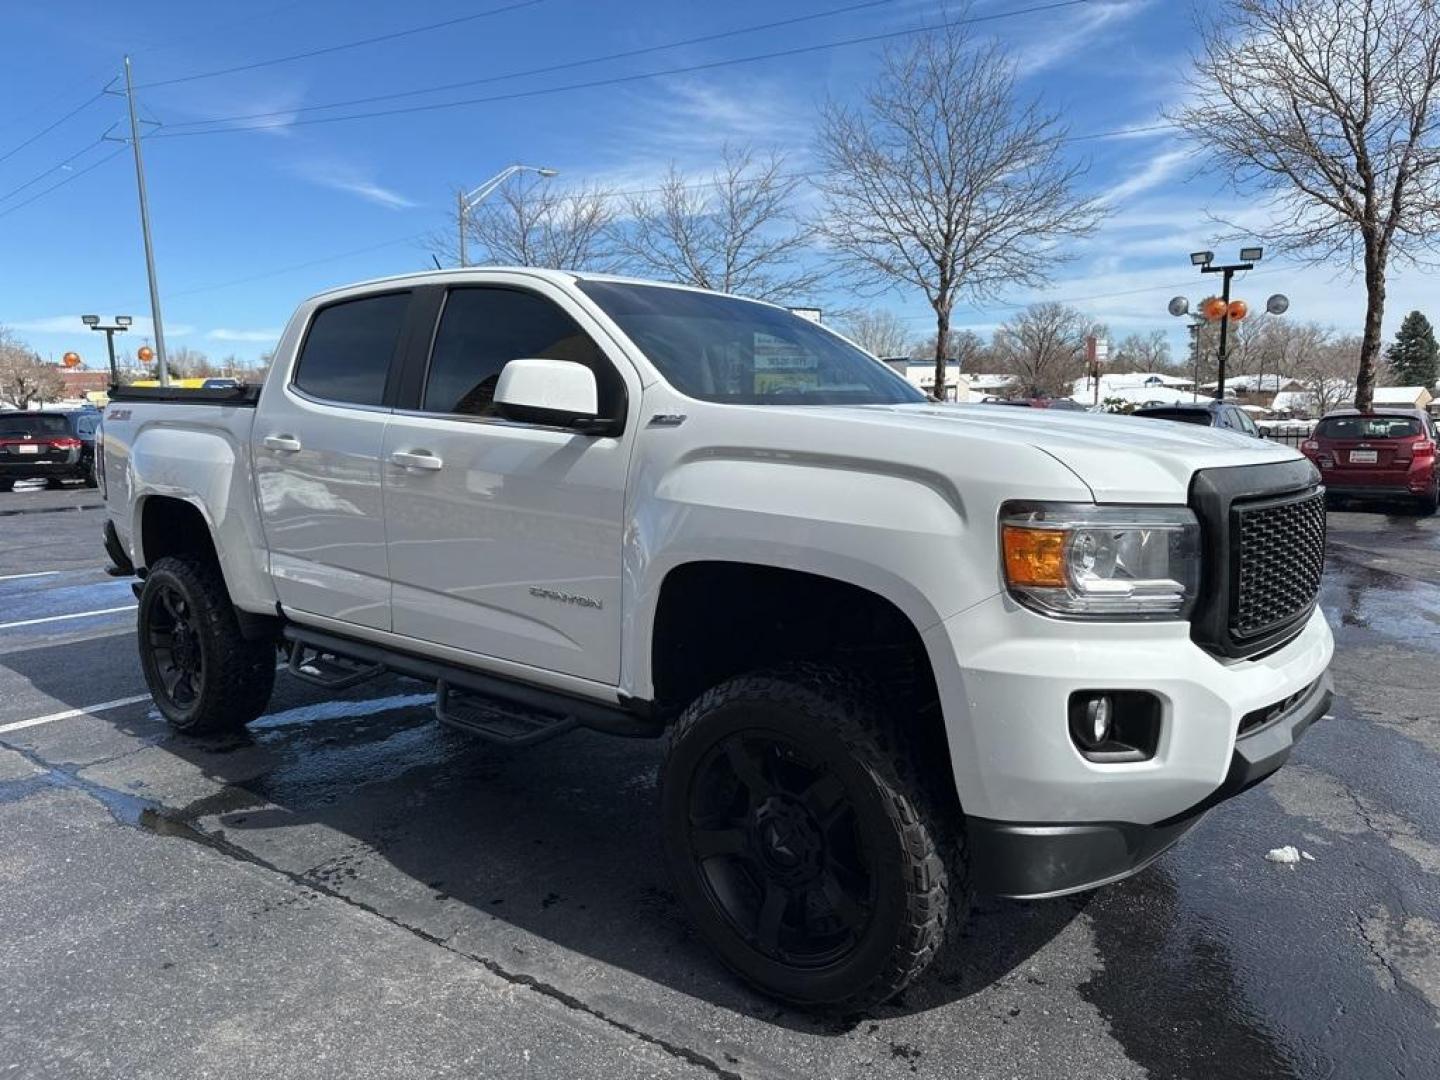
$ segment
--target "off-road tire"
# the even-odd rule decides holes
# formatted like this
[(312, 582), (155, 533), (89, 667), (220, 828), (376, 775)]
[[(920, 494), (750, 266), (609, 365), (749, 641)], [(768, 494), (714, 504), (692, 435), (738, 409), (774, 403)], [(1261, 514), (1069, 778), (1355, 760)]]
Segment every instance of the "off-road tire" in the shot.
[[(728, 967), (764, 992), (797, 1004), (853, 1010), (867, 1008), (893, 997), (922, 973), (941, 950), (950, 918), (963, 920), (968, 905), (967, 864), (953, 791), (947, 802), (935, 777), (923, 775), (917, 755), (908, 749), (904, 717), (887, 717), (868, 681), (819, 664), (798, 664), (735, 677), (705, 692), (687, 708), (672, 729), (660, 783), (662, 828), (671, 876), (698, 929)], [(852, 805), (856, 856), (874, 884), (866, 922), (848, 952), (821, 966), (800, 966), (778, 960), (758, 946), (758, 930), (746, 931), (717, 898), (708, 866), (714, 855), (698, 856), (694, 837), (704, 829), (692, 823), (692, 791), (740, 731), (764, 744), (770, 731), (835, 773)], [(815, 897), (800, 896), (800, 918), (808, 932)], [(752, 847), (759, 842), (755, 823), (741, 827)], [(836, 834), (822, 831), (827, 849)], [(773, 774), (787, 766), (761, 765)]]
[[(181, 556), (160, 558), (149, 570), (140, 597), (137, 618), (137, 639), (143, 673), (156, 704), (172, 727), (185, 734), (206, 735), (238, 731), (261, 714), (268, 704), (275, 680), (276, 652), (272, 642), (245, 640), (218, 568), (205, 559)], [(192, 700), (177, 703), (168, 690), (162, 672), (163, 659), (157, 653), (152, 634), (166, 615), (158, 612), (165, 592), (182, 597), (194, 628), (190, 633), (198, 649), (200, 678)]]

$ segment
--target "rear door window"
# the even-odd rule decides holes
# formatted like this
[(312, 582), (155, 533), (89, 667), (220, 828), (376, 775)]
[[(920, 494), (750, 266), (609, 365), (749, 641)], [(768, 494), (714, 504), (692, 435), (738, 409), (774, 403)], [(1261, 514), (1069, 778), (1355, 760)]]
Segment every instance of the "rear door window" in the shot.
[(292, 381), (295, 388), (324, 401), (373, 406), (384, 405), (386, 384), (410, 300), (410, 292), (397, 292), (340, 302), (320, 309), (311, 322)]
[(1419, 418), (1388, 416), (1348, 416), (1323, 419), (1317, 428), (1316, 435), (1321, 438), (1344, 440), (1358, 439), (1375, 440), (1394, 438), (1412, 438), (1422, 433)]

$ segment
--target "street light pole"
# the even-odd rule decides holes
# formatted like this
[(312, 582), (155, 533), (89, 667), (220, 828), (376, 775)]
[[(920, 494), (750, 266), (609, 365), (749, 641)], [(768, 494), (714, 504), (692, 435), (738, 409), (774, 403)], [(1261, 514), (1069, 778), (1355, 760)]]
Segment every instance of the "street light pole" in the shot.
[(114, 334), (126, 332), (131, 326), (133, 321), (131, 316), (125, 315), (115, 317), (112, 325), (102, 325), (98, 316), (92, 315), (82, 316), (82, 322), (93, 331), (103, 331), (106, 335), (112, 390), (119, 385), (117, 364), (113, 340)]
[(457, 212), (459, 265), (462, 269), (468, 265), (466, 231), (469, 213), (512, 176), (520, 172), (531, 171), (546, 179), (559, 175), (556, 169), (520, 164), (511, 164), (467, 194), (463, 189), (457, 192)]
[(140, 213), (149, 289), (159, 385), (169, 386), (169, 379), (160, 302), (149, 216), (148, 201), (130, 59), (128, 55), (124, 59), (125, 82), (131, 132), (131, 138), (136, 174)]

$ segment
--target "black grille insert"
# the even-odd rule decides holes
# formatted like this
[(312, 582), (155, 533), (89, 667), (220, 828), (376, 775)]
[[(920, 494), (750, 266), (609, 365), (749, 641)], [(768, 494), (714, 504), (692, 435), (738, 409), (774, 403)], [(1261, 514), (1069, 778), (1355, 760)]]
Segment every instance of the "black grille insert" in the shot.
[(1256, 656), (1283, 645), (1305, 624), (1318, 595), (1324, 544), (1324, 505), (1318, 470), (1304, 458), (1294, 458), (1270, 463), (1199, 470), (1192, 480), (1189, 501), (1200, 522), (1202, 554), (1201, 585), (1191, 620), (1191, 637), (1215, 655), (1235, 658)]
[(1324, 560), (1326, 519), (1324, 495), (1318, 490), (1299, 497), (1261, 503), (1240, 504), (1232, 508), (1234, 541), (1236, 545), (1235, 574), (1228, 626), (1231, 635), (1238, 640), (1249, 640), (1297, 619), (1312, 608), (1319, 590)]

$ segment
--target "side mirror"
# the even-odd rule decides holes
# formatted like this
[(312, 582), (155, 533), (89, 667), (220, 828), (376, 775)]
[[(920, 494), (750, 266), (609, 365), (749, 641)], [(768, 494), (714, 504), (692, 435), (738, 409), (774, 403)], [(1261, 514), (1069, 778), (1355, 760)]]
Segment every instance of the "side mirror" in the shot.
[(523, 358), (509, 361), (500, 373), (493, 397), (502, 414), (509, 419), (569, 427), (588, 434), (608, 434), (614, 424), (598, 417), (598, 388), (593, 370), (579, 363), (549, 358)]

